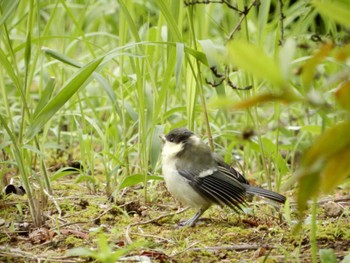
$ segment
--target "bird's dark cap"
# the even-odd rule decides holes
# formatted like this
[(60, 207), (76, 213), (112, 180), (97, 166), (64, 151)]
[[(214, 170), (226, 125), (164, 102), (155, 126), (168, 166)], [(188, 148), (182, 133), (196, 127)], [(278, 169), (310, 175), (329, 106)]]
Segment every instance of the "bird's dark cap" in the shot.
[(170, 142), (176, 143), (176, 144), (187, 141), (194, 133), (191, 131), (185, 128), (177, 128), (170, 131), (166, 136), (165, 134), (165, 139)]

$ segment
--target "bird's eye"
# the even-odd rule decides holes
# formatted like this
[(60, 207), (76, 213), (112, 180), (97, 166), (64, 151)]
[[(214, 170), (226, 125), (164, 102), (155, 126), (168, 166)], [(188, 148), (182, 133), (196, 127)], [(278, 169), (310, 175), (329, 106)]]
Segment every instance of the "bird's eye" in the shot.
[(170, 137), (169, 140), (170, 142), (174, 142), (174, 137)]

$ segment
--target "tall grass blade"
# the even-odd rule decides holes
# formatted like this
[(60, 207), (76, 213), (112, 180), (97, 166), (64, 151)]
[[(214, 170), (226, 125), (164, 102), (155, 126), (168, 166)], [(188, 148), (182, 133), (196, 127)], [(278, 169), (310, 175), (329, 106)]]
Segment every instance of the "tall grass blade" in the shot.
[(47, 83), (46, 87), (43, 92), (40, 99), (39, 98), (38, 104), (33, 114), (33, 118), (37, 118), (36, 117), (41, 110), (45, 107), (51, 98), (54, 90), (55, 84), (56, 83), (55, 78), (50, 78), (49, 82)]
[(9, 16), (13, 14), (13, 13), (17, 7), (19, 3), (19, 0), (14, 0), (10, 1), (1, 1), (1, 14), (0, 23), (0, 27), (5, 23)]
[(73, 96), (92, 74), (100, 64), (103, 60), (103, 57), (92, 61), (82, 68), (76, 72), (57, 95), (52, 99), (50, 101), (36, 116), (31, 123), (27, 131), (26, 135), (27, 139), (30, 139), (37, 134), (52, 116)]
[(346, 27), (350, 27), (350, 3), (349, 1), (331, 0), (333, 1), (327, 0), (322, 1), (318, 0), (313, 0), (312, 3), (317, 9), (319, 12), (323, 14)]

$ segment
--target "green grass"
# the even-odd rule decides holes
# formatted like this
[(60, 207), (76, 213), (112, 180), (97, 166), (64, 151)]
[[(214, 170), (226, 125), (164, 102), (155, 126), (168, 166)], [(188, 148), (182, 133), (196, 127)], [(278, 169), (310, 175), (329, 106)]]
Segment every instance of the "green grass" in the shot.
[[(306, 203), (323, 193), (330, 193), (348, 177), (350, 170), (347, 160), (349, 156), (349, 139), (343, 139), (349, 125), (349, 38), (345, 29), (348, 25), (349, 6), (346, 1), (273, 1), (262, 1), (258, 7), (251, 1), (232, 1), (241, 13), (224, 4), (212, 3), (184, 4), (190, 1), (165, 0), (143, 1), (36, 1), (0, 1), (0, 103), (0, 148), (2, 152), (0, 176), (5, 185), (10, 170), (16, 185), (23, 185), (27, 192), (29, 210), (34, 226), (41, 226), (45, 221), (43, 214), (57, 197), (51, 185), (71, 175), (64, 171), (71, 161), (77, 161), (82, 165), (75, 183), (86, 186), (91, 194), (119, 198), (129, 188), (142, 183), (143, 201), (154, 201), (160, 173), (159, 157), (161, 146), (159, 135), (176, 127), (187, 126), (205, 139), (210, 146), (257, 184), (296, 197), (301, 214), (308, 213)], [(315, 221), (312, 236), (314, 262), (317, 254)], [(338, 173), (333, 181), (331, 173), (335, 168)], [(251, 8), (243, 16), (244, 6)], [(315, 209), (313, 205), (312, 215), (316, 221)]]

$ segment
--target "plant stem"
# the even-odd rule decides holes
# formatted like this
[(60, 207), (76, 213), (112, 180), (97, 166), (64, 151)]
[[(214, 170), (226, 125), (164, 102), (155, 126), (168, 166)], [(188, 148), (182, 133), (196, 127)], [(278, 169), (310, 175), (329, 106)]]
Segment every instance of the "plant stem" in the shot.
[[(212, 136), (211, 131), (208, 113), (206, 102), (203, 85), (202, 80), (201, 66), (199, 61), (197, 60), (196, 59), (197, 73), (195, 77), (198, 90), (199, 88), (199, 92), (201, 100), (205, 123), (208, 137), (209, 144), (212, 151), (214, 151), (214, 144)], [(188, 15), (190, 23), (190, 27), (193, 40), (193, 44), (196, 50), (198, 49), (197, 45), (196, 36), (193, 23), (193, 15), (192, 8), (188, 8)]]
[(313, 200), (312, 204), (311, 219), (311, 231), (310, 236), (311, 250), (312, 262), (316, 263), (317, 262), (317, 239), (316, 235), (317, 231), (317, 206), (318, 206), (316, 197), (314, 197)]

